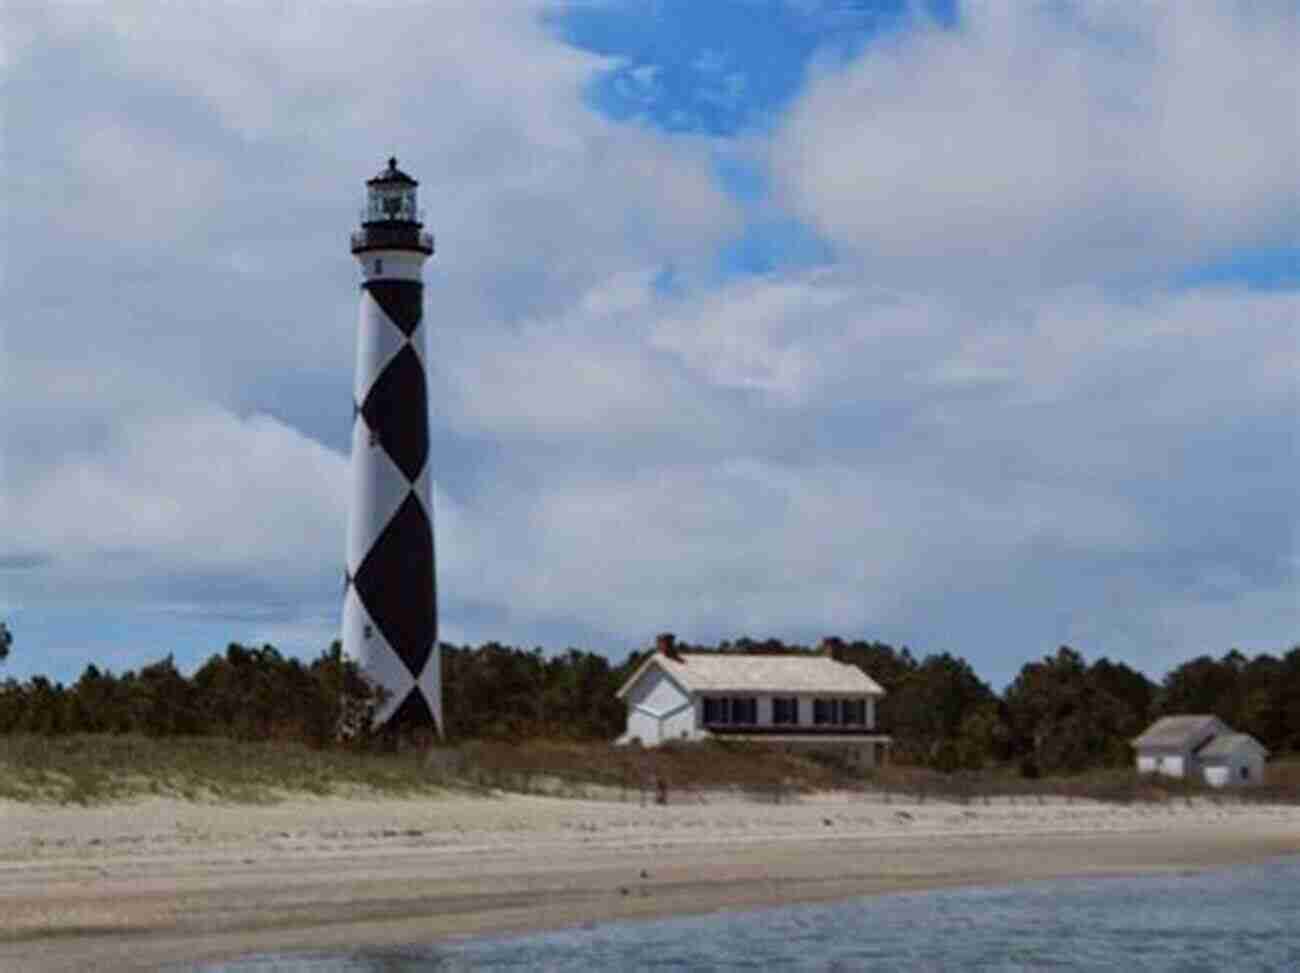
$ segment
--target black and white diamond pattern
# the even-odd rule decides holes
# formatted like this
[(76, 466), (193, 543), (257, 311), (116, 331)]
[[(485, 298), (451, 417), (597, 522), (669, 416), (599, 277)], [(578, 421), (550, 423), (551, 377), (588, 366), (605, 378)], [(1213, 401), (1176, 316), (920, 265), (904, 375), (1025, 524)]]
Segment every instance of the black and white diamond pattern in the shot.
[(391, 326), (375, 327), (377, 316), (387, 317), (369, 289), (362, 290), (354, 391), (354, 402), (358, 407), (365, 400), (370, 388), (393, 356), (403, 348), (411, 345), (410, 336), (398, 328)]
[[(409, 480), (414, 480), (424, 468), (428, 452), (427, 416), (424, 410), (427, 397), (424, 370), (418, 357), (408, 343), (392, 357), (372, 384), (360, 407), (367, 428)], [(422, 409), (418, 419), (412, 414), (417, 401)]]
[(358, 340), (351, 469), (351, 496), (347, 548), (347, 588), (344, 601), (343, 646), (390, 695), (376, 715), (377, 724), (432, 724), (442, 730), (440, 662), (438, 653), (434, 548), (428, 467), (427, 390), (422, 356), (419, 352), (422, 286), (418, 280), (374, 279), (363, 284)]

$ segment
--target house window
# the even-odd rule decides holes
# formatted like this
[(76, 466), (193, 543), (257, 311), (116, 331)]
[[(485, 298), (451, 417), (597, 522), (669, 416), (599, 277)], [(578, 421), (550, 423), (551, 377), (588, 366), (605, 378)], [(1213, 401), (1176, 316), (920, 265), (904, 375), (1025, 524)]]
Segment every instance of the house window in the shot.
[(815, 725), (832, 725), (839, 723), (839, 699), (815, 699), (813, 709), (813, 721)]
[(757, 724), (757, 700), (752, 697), (705, 697), (703, 701), (703, 718), (705, 724)]
[(703, 701), (703, 719), (706, 724), (722, 724), (730, 722), (730, 702), (729, 698), (705, 697)]
[(1249, 767), (1243, 765), (1240, 769), (1240, 778), (1243, 780), (1248, 780), (1250, 775)]
[(376, 258), (374, 262), (374, 272), (378, 275), (383, 273), (383, 263), (382, 258)]
[(757, 724), (757, 699), (750, 697), (738, 697), (731, 700), (731, 722), (735, 724)]
[(841, 722), (850, 725), (866, 725), (866, 699), (851, 699), (842, 701), (841, 708)]
[(772, 702), (773, 710), (772, 723), (790, 725), (798, 723), (798, 697), (774, 697)]

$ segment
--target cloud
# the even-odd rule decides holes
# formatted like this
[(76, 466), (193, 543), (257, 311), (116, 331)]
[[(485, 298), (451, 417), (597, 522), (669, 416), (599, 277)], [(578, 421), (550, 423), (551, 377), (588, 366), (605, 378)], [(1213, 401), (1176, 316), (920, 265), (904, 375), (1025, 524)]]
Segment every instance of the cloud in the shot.
[(127, 121), (106, 116), (84, 119), (67, 134), (76, 169), (71, 192), (80, 205), (54, 207), (53, 214), (69, 237), (83, 236), (85, 247), (101, 246), (110, 240), (115, 245), (170, 244), (196, 231), (224, 201), (226, 171), (223, 165), (175, 142), (164, 133), (135, 128)]
[(1142, 530), (1123, 502), (1070, 488), (1022, 484), (997, 497), (979, 497), (958, 484), (925, 482), (897, 469), (826, 465), (785, 467), (761, 460), (736, 458), (693, 467), (665, 467), (604, 481), (589, 477), (560, 482), (530, 506), (528, 533), (533, 560), (510, 593), (510, 604), (538, 616), (573, 613), (610, 631), (630, 634), (668, 625), (705, 637), (750, 632), (864, 631), (899, 620), (918, 599), (975, 574), (1004, 570), (1038, 543), (1083, 549), (1130, 550), (1142, 544)]
[(235, 579), (255, 594), (246, 610), (271, 588), (286, 595), (316, 588), (322, 577), (335, 577), (340, 544), (337, 527), (344, 515), (345, 459), (267, 416), (239, 417), (211, 408), (150, 416), (138, 414), (117, 424), (97, 448), (67, 453), (7, 499), (5, 528), (6, 548), (15, 552), (41, 552), (29, 584), (19, 574), (14, 586), (36, 602), (53, 594), (43, 587), (49, 577), (80, 591), (112, 592), (119, 599), (184, 597), (179, 579), (189, 579), (189, 597), (202, 603), (216, 589), (235, 589), (220, 579)]
[(673, 358), (656, 354), (646, 341), (658, 316), (665, 312), (665, 300), (654, 292), (651, 270), (619, 274), (579, 297), (573, 306), (557, 316), (529, 319), (510, 329), (489, 328), (457, 342), (438, 363), (440, 386), (433, 394), (444, 404), (449, 425), (463, 435), (489, 438), (508, 446), (512, 460), (526, 463), (531, 455), (548, 464), (556, 461), (555, 449), (580, 449), (588, 459), (615, 454), (691, 451), (736, 436), (736, 412), (700, 386)]
[[(1213, 638), (1249, 639), (1255, 648), (1278, 648), (1295, 628), (1295, 511), (1288, 485), (1299, 472), (1294, 436), (1297, 294), (1221, 288), (1151, 294), (1140, 300), (1081, 289), (1023, 298), (991, 318), (954, 300), (882, 291), (837, 273), (815, 272), (747, 281), (685, 299), (657, 296), (636, 279), (613, 281), (562, 320), (537, 322), (514, 339), (467, 350), (465, 359), (502, 372), (466, 370), (457, 419), (503, 447), (499, 478), (457, 498), (468, 534), (448, 545), (445, 564), (467, 553), (476, 565), (453, 580), (503, 610), (510, 631), (591, 629), (622, 645), (668, 626), (698, 640), (764, 632), (811, 639), (831, 631), (866, 633), (969, 654), (990, 676), (1003, 677), (1008, 655), (1030, 657), (1064, 641), (1155, 668), (1186, 653), (1193, 631), (1175, 619), (1187, 604), (1208, 620), (1197, 650), (1222, 651)], [(1244, 606), (1265, 604), (1274, 611), (1252, 617)]]
[(780, 189), (797, 212), (874, 277), (936, 289), (1038, 288), (1156, 274), (1217, 257), (1237, 247), (1293, 244), (1300, 205), (1295, 176), (1300, 137), (1293, 122), (1300, 79), (1294, 9), (1286, 3), (1145, 5), (965, 3), (954, 29), (925, 26), (867, 49), (852, 62), (823, 64), (782, 125), (771, 154)]

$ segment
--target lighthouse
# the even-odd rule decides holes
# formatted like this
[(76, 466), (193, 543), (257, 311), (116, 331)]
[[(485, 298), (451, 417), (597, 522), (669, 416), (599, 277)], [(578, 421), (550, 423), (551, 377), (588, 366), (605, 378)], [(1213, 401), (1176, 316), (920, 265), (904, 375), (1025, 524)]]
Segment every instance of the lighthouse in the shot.
[(367, 198), (360, 228), (352, 233), (351, 250), (362, 270), (354, 388), (343, 627), (343, 647), (371, 681), (386, 690), (387, 697), (375, 714), (375, 726), (388, 729), (427, 728), (443, 731), (429, 450), (422, 268), (434, 251), (432, 236), (424, 231), (417, 199), (418, 182), (400, 169), (392, 157), (384, 170), (367, 182)]

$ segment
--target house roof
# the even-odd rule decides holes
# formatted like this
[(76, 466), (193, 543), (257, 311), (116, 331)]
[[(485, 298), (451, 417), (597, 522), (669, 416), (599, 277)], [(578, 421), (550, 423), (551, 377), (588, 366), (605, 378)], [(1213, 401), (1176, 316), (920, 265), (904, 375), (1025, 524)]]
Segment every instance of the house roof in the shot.
[(1163, 717), (1154, 722), (1145, 732), (1131, 742), (1135, 748), (1162, 748), (1183, 749), (1199, 744), (1207, 733), (1213, 734), (1223, 732), (1228, 729), (1213, 715), (1196, 714)]
[(1243, 749), (1257, 749), (1267, 755), (1268, 750), (1251, 735), (1242, 733), (1226, 733), (1214, 737), (1209, 744), (1199, 750), (1198, 755), (1202, 760), (1228, 758)]
[(856, 666), (839, 662), (825, 656), (773, 655), (748, 655), (736, 653), (674, 653), (670, 655), (655, 651), (618, 691), (622, 697), (650, 666), (657, 665), (689, 692), (812, 693), (884, 696), (883, 688)]

